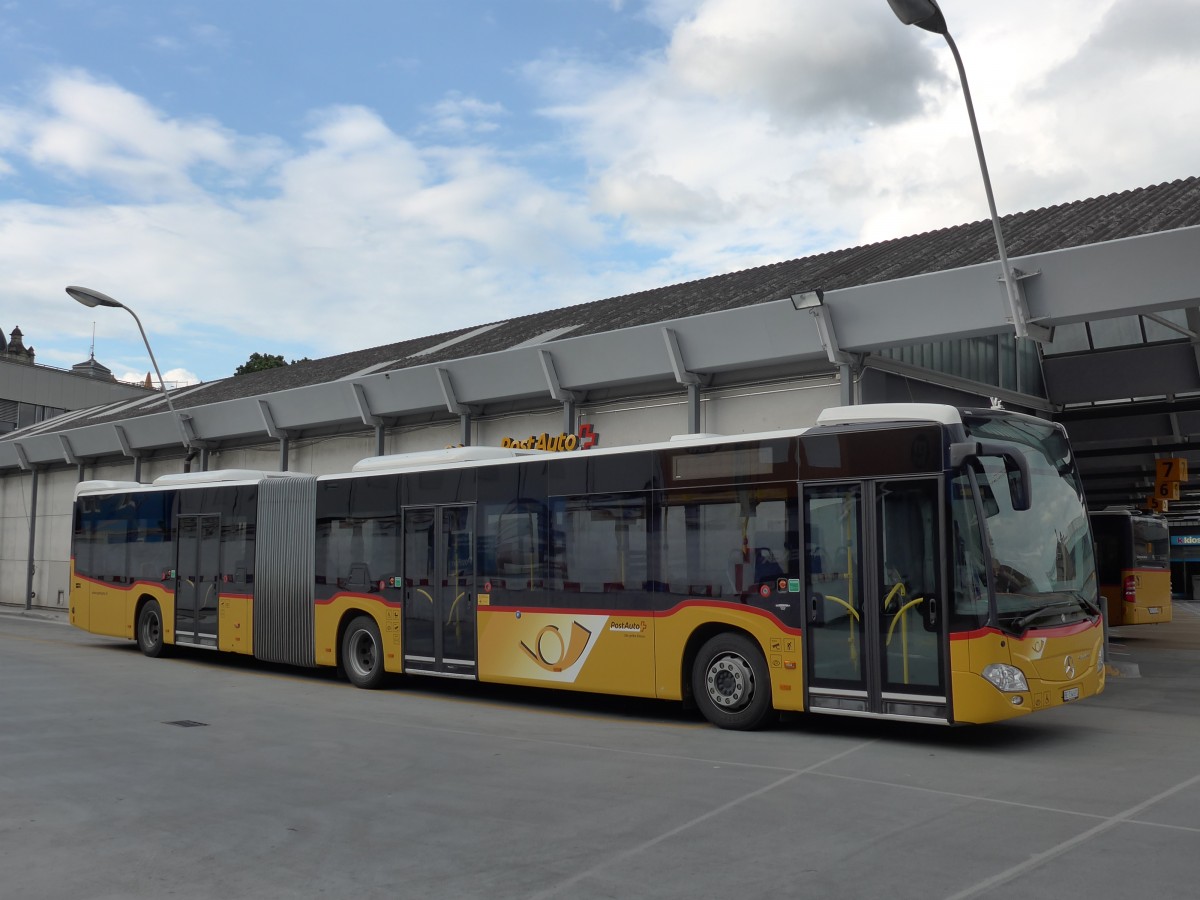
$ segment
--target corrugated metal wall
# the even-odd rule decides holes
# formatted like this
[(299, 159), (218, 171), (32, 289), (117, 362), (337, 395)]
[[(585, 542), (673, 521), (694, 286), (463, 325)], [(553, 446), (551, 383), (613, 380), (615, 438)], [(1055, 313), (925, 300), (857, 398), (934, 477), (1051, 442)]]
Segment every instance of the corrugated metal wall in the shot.
[(953, 341), (932, 342), (879, 350), (879, 355), (912, 365), (981, 383), (994, 385), (1009, 390), (1044, 397), (1045, 390), (1037, 348), (1033, 341), (1017, 342), (1011, 334), (999, 334)]
[(259, 487), (255, 588), (253, 609), (254, 653), (258, 659), (307, 666), (315, 666), (314, 609), (316, 476), (299, 476), (263, 479)]

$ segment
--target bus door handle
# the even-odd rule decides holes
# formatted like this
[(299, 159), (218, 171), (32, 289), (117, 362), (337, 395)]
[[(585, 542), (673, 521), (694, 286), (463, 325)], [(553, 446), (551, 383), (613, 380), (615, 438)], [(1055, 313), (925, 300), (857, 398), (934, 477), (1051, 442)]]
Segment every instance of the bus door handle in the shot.
[(939, 613), (938, 600), (934, 597), (927, 597), (925, 600), (925, 617), (928, 630), (936, 630), (938, 626)]

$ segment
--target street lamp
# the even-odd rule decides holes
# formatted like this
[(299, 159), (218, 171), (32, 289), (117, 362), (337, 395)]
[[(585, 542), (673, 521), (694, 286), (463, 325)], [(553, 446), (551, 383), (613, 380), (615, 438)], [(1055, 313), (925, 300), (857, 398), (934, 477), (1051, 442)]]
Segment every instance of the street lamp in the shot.
[(86, 307), (93, 308), (99, 306), (125, 309), (135, 320), (156, 373), (159, 383), (172, 415), (178, 424), (184, 447), (190, 450), (191, 444), (182, 420), (174, 406), (151, 348), (140, 319), (132, 309), (108, 295), (89, 288), (78, 286), (69, 286), (64, 290), (75, 300)]
[[(1016, 338), (1032, 338), (1015, 276), (1010, 266), (995, 202), (964, 66), (959, 51), (950, 33), (943, 14), (936, 0), (887, 0), (897, 17), (904, 25), (913, 25), (944, 37), (951, 51), (956, 64), (966, 105), (998, 249), (1010, 314), (1013, 320)], [(1033, 326), (1039, 337), (1048, 337), (1048, 331), (1037, 325)]]

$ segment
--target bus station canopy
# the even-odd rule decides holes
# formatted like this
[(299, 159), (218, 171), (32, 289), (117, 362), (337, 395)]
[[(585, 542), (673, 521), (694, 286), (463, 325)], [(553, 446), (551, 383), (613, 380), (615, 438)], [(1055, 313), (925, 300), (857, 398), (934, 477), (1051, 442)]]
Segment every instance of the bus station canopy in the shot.
[[(1015, 389), (941, 364), (898, 362), (897, 348), (942, 347), (1013, 332), (991, 224), (987, 220), (427, 336), (175, 390), (171, 396), (195, 448), (255, 446), (284, 437), (297, 438), (547, 407), (554, 402), (586, 402), (832, 371), (855, 377), (873, 369), (966, 397), (1001, 399), (1007, 407), (1033, 411), (1065, 423), (1080, 460), (1090, 505), (1141, 504), (1153, 489), (1156, 459), (1182, 457), (1200, 470), (1200, 180), (1193, 178), (1006, 216), (1001, 220), (1008, 252), (1040, 341), (1040, 379)], [(113, 457), (181, 455), (180, 432), (160, 394), (62, 415), (0, 439), (0, 472), (75, 465)], [(1200, 482), (1170, 506), (1173, 517), (1200, 514)], [(798, 300), (800, 295), (820, 298), (820, 317)], [(379, 328), (377, 323), (363, 323), (364, 336)]]

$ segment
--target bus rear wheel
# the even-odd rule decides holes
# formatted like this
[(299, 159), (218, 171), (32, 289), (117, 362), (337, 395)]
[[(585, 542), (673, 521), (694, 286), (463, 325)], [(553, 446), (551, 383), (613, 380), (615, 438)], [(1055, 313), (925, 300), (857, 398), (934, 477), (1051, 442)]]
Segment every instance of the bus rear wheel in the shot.
[(136, 638), (138, 646), (142, 653), (148, 657), (158, 657), (164, 654), (165, 642), (162, 612), (159, 603), (154, 600), (149, 600), (141, 609), (138, 615), (136, 631)]
[(693, 693), (698, 706), (707, 720), (718, 727), (735, 730), (754, 730), (766, 724), (772, 713), (770, 678), (765, 659), (757, 644), (743, 634), (723, 633), (713, 637), (702, 646), (693, 666), (692, 679)]
[(372, 617), (361, 615), (352, 620), (344, 633), (342, 644), (342, 664), (348, 678), (357, 688), (374, 689), (382, 684), (384, 672), (382, 644), (378, 627)]

